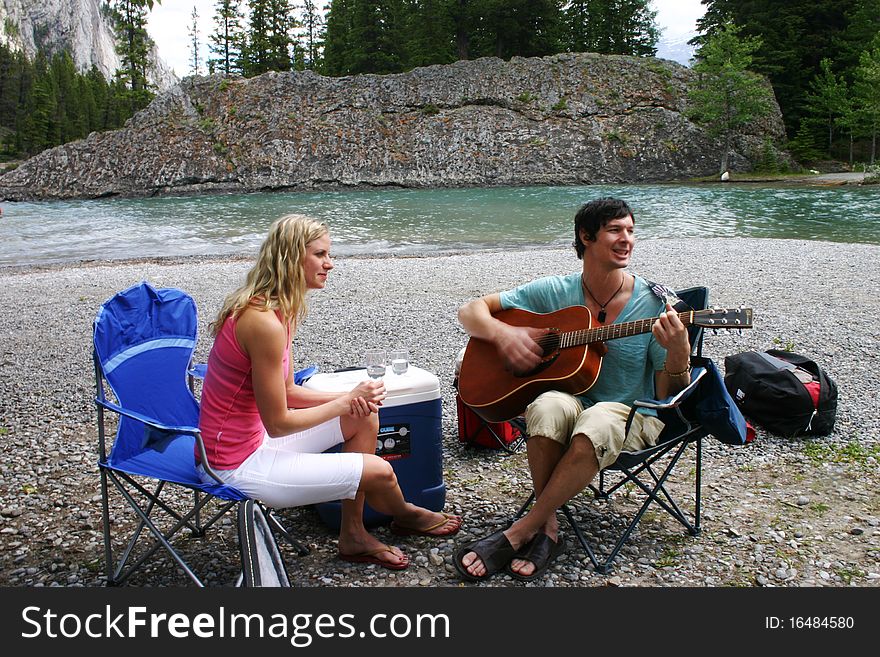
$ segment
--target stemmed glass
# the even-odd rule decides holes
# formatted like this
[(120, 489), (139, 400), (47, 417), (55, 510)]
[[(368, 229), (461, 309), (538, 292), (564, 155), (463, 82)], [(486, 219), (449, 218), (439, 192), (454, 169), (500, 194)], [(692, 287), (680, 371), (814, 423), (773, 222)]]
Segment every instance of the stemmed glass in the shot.
[(380, 379), (385, 375), (386, 369), (386, 354), (384, 350), (368, 350), (365, 354), (365, 360), (367, 373), (370, 378), (375, 379)]

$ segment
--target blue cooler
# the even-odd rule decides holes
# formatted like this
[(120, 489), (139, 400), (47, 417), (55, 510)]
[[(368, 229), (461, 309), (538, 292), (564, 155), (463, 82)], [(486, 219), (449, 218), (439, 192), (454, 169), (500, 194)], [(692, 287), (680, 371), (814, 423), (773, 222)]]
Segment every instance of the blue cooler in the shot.
[[(388, 367), (384, 378), (387, 394), (379, 413), (380, 424), (376, 454), (391, 463), (406, 500), (434, 511), (442, 510), (445, 503), (446, 488), (443, 479), (442, 460), (441, 397), (439, 379), (432, 373), (410, 365), (406, 373), (397, 376)], [(315, 374), (302, 385), (307, 388), (328, 392), (348, 392), (367, 377), (364, 368), (347, 371)], [(323, 521), (332, 528), (339, 528), (341, 516), (341, 502), (335, 501), (315, 505), (318, 513)], [(364, 513), (364, 524), (371, 526), (390, 521), (389, 517), (374, 510), (367, 503)]]

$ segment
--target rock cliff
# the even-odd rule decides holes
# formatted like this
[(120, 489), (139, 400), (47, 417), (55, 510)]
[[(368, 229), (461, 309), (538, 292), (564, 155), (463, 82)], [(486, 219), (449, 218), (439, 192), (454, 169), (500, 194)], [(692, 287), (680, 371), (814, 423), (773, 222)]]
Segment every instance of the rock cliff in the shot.
[[(112, 80), (116, 71), (120, 66), (120, 60), (115, 48), (115, 38), (110, 20), (102, 6), (102, 0), (4, 0), (0, 5), (0, 42), (17, 51), (22, 51), (32, 60), (39, 47), (52, 54), (67, 49), (79, 70), (89, 70), (94, 64), (108, 81)], [(153, 65), (148, 74), (149, 81), (160, 89), (167, 89), (178, 80), (176, 75), (158, 56), (154, 47), (149, 57)]]
[[(683, 115), (693, 71), (672, 61), (589, 54), (564, 54), (544, 58), (484, 59), (427, 67), (396, 75), (329, 78), (310, 73), (269, 73), (253, 79), (187, 78), (161, 95), (119, 130), (90, 135), (87, 139), (45, 151), (0, 178), (0, 196), (10, 200), (269, 190), (304, 190), (367, 186), (468, 186), (645, 182), (715, 174), (720, 160), (719, 146)], [(748, 169), (769, 138), (777, 141), (784, 134), (779, 110), (737, 142), (730, 168)]]

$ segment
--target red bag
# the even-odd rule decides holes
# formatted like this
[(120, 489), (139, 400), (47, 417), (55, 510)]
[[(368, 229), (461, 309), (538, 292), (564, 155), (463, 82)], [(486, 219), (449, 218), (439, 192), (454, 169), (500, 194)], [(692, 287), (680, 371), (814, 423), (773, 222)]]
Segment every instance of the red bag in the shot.
[(482, 419), (472, 410), (463, 403), (460, 396), (456, 395), (459, 437), (460, 442), (473, 444), (492, 449), (503, 449), (507, 451), (515, 451), (524, 437), (519, 430), (508, 422), (489, 423)]

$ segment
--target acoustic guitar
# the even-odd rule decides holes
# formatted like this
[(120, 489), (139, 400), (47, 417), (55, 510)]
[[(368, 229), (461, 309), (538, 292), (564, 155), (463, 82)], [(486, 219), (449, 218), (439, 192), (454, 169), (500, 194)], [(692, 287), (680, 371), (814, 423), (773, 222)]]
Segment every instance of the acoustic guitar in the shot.
[[(518, 309), (501, 310), (494, 317), (512, 326), (549, 329), (547, 334), (537, 339), (543, 350), (542, 362), (530, 372), (518, 375), (506, 370), (493, 343), (473, 337), (468, 342), (458, 377), (458, 392), (463, 402), (488, 422), (501, 422), (520, 415), (531, 401), (543, 392), (555, 389), (577, 395), (589, 390), (599, 377), (602, 360), (595, 343), (651, 332), (656, 317), (614, 324), (592, 326), (592, 314), (586, 306), (573, 306), (550, 313), (540, 314)], [(693, 325), (708, 328), (746, 329), (752, 327), (752, 309), (713, 309), (681, 312), (677, 315), (685, 326)]]

